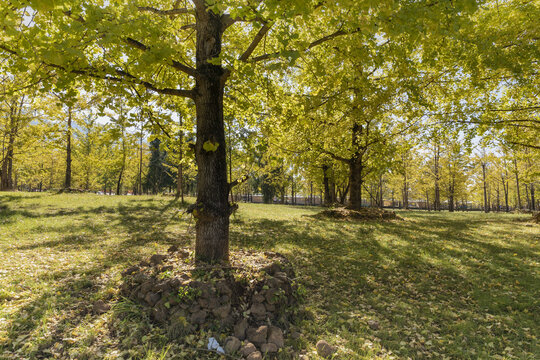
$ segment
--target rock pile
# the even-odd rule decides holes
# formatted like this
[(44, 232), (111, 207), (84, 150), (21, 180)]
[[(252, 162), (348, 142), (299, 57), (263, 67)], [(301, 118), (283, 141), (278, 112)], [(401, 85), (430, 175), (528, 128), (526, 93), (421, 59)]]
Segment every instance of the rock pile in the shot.
[(324, 210), (315, 216), (319, 218), (326, 218), (339, 219), (348, 220), (346, 219), (355, 220), (402, 220), (395, 212), (377, 208), (347, 209), (349, 208), (340, 207), (338, 208), (333, 208)]
[(294, 282), (294, 273), (289, 262), (281, 254), (267, 252), (262, 254), (244, 251), (232, 253), (230, 263), (219, 265), (195, 264), (191, 251), (170, 247), (168, 254), (155, 254), (150, 259), (128, 269), (123, 273), (124, 279), (121, 289), (123, 295), (144, 305), (155, 322), (166, 327), (170, 338), (181, 340), (183, 336), (203, 330), (221, 335), (227, 335), (222, 347), (227, 353), (240, 355), (250, 360), (261, 359), (265, 353), (270, 355), (276, 353), (285, 346), (285, 337), (298, 307), (297, 286)]

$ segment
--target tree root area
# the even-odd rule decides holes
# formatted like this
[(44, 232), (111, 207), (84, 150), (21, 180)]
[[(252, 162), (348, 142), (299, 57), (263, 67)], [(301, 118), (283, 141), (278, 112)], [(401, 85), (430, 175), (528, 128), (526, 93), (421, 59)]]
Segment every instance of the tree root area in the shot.
[(247, 251), (231, 252), (229, 263), (217, 264), (195, 263), (193, 252), (172, 246), (166, 254), (155, 254), (149, 259), (124, 271), (121, 289), (122, 295), (141, 304), (155, 323), (166, 328), (168, 337), (172, 340), (203, 332), (214, 334), (220, 347), (213, 350), (246, 358), (255, 359), (265, 354), (269, 358), (285, 347), (285, 340), (295, 328), (291, 325), (303, 318), (303, 312), (299, 307), (300, 301), (299, 290), (291, 264), (285, 257), (277, 253), (269, 252), (259, 253)]

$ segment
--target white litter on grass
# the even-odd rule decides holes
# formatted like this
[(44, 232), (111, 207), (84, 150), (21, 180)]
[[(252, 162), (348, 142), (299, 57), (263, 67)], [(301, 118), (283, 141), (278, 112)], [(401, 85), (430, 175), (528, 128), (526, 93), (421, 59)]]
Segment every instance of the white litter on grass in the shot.
[(213, 337), (210, 338), (207, 346), (208, 350), (214, 350), (219, 353), (225, 354), (225, 353), (224, 349), (220, 346), (217, 340)]

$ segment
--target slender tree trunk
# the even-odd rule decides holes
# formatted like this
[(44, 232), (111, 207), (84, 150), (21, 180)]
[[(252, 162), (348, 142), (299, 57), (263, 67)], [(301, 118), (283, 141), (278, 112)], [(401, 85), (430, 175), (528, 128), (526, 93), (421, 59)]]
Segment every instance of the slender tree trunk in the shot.
[(71, 106), (68, 106), (68, 117), (67, 121), (66, 140), (67, 141), (66, 146), (66, 170), (65, 175), (64, 188), (67, 189), (71, 188), (72, 176), (71, 168), (72, 162), (72, 157), (71, 159), (72, 153), (71, 145), (72, 129), (72, 110)]
[(349, 181), (347, 181), (347, 184), (345, 188), (342, 193), (342, 195), (340, 199), (340, 204), (344, 205), (349, 191), (350, 185)]
[(505, 199), (505, 211), (508, 212), (509, 212), (509, 207), (508, 196), (509, 188), (508, 190), (509, 185), (508, 183), (507, 176), (502, 175), (502, 181)]
[(487, 192), (486, 173), (486, 163), (484, 162), (481, 163), (482, 168), (483, 182), (483, 187), (484, 207), (484, 212), (487, 213), (489, 212), (489, 208), (487, 202)]
[(176, 187), (177, 185), (176, 194), (176, 199), (180, 198), (182, 203), (184, 202), (183, 178), (183, 163), (182, 165), (183, 157), (183, 132), (182, 127), (183, 125), (182, 116), (180, 113), (179, 120), (180, 129), (179, 136), (179, 155), (178, 153), (179, 159), (177, 169), (177, 178)]
[(499, 212), (500, 212), (500, 190), (499, 185), (497, 182), (496, 195), (496, 211)]
[(435, 189), (434, 210), (439, 211), (441, 210), (440, 196), (439, 179), (440, 181), (439, 168), (439, 164), (440, 150), (439, 145), (435, 145), (434, 164), (435, 185)]
[(143, 156), (143, 135), (144, 137), (143, 130), (143, 125), (141, 120), (141, 125), (139, 143), (139, 162), (138, 166), (137, 185), (137, 193), (138, 195), (142, 195), (143, 191), (142, 184), (142, 176)]
[(531, 183), (530, 186), (531, 202), (531, 206), (532, 204), (531, 210), (534, 211), (536, 210), (535, 195), (535, 190), (534, 183)]
[(328, 174), (329, 166), (325, 164), (325, 165), (322, 166), (323, 173), (323, 177), (324, 197), (324, 205), (326, 206), (330, 206), (332, 202), (330, 191), (329, 178)]
[(363, 176), (363, 166), (362, 159), (357, 153), (355, 157), (350, 161), (349, 178), (350, 189), (349, 206), (352, 209), (361, 209), (362, 205), (362, 198)]
[(408, 183), (407, 174), (408, 173), (404, 172), (403, 177), (403, 190), (402, 188), (403, 193), (402, 194), (404, 207), (405, 209), (409, 209), (408, 189)]
[(521, 211), (522, 206), (520, 194), (520, 186), (518, 168), (517, 159), (514, 158), (514, 165), (516, 184), (516, 188), (517, 202), (517, 206)]
[[(208, 62), (221, 54), (222, 28), (221, 17), (203, 7), (198, 6), (196, 11), (197, 31), (196, 69), (197, 73), (194, 100), (196, 108), (197, 123), (196, 159), (198, 167), (197, 192), (197, 199), (193, 212), (196, 219), (196, 245), (195, 250), (197, 259), (209, 261), (229, 260), (229, 223), (230, 209), (228, 200), (229, 186), (227, 179), (226, 145), (223, 116), (224, 70), (220, 65), (214, 65)], [(204, 143), (217, 145), (217, 149), (208, 151), (204, 149)]]

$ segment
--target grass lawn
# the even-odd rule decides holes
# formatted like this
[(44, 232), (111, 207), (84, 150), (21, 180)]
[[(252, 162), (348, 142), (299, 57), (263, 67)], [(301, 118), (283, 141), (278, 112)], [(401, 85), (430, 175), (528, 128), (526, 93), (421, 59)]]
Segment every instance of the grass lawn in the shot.
[[(291, 260), (306, 291), (305, 304), (314, 316), (299, 325), (303, 336), (289, 345), (306, 350), (309, 359), (318, 359), (313, 347), (320, 338), (340, 347), (335, 359), (540, 359), (540, 226), (523, 222), (529, 215), (468, 213), (399, 212), (405, 220), (385, 223), (319, 220), (312, 217), (321, 209), (276, 205), (241, 204), (231, 223), (231, 246), (281, 252)], [(163, 330), (152, 325), (137, 305), (116, 296), (122, 270), (156, 252), (163, 252), (172, 244), (191, 245), (194, 238), (194, 224), (171, 198), (52, 194), (0, 193), (0, 359), (28, 359), (51, 358), (95, 359), (140, 358), (148, 359), (217, 358), (194, 349), (205, 345), (206, 339), (191, 338), (175, 343), (168, 342)], [(90, 310), (98, 298), (113, 304), (112, 311), (97, 316)]]

